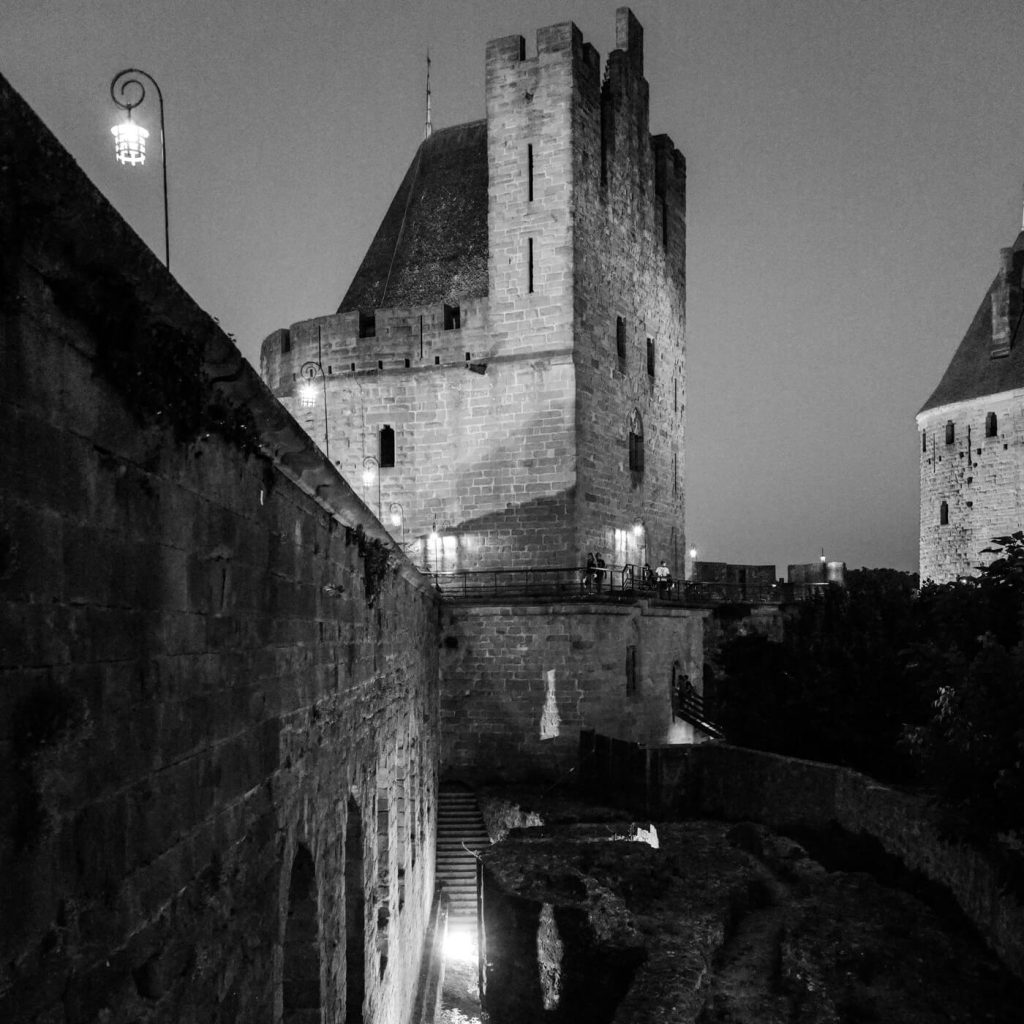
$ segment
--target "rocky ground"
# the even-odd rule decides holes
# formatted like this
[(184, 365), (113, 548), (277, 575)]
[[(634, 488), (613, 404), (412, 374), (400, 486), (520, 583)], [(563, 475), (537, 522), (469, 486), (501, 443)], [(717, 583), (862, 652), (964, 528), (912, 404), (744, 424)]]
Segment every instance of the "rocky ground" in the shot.
[[(521, 1024), (548, 1021), (627, 1024), (688, 1021), (697, 1024), (817, 1024), (995, 1022), (1018, 1024), (1024, 1017), (1024, 988), (998, 964), (961, 919), (899, 888), (887, 887), (865, 872), (827, 870), (795, 842), (754, 825), (711, 822), (656, 823), (658, 848), (634, 839), (638, 827), (603, 809), (590, 814), (568, 804), (541, 812), (545, 825), (514, 830), (484, 853), (488, 931), (487, 1007), (491, 1024)], [(472, 1003), (451, 1004), (446, 1024), (471, 1020)]]

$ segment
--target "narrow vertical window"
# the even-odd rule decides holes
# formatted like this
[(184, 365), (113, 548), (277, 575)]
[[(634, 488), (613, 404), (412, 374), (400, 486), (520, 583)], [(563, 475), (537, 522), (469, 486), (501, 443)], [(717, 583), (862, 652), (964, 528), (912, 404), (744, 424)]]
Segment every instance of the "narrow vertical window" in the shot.
[(638, 410), (634, 409), (629, 419), (628, 436), (629, 470), (635, 473), (642, 473), (644, 469), (644, 439), (642, 419)]
[(531, 236), (528, 240), (528, 292), (533, 294), (534, 288), (534, 240)]
[(655, 375), (655, 344), (653, 338), (647, 338), (646, 346), (647, 356), (647, 373), (652, 379)]
[(944, 526), (949, 524), (949, 516), (948, 503), (944, 501), (940, 503), (940, 525)]
[(986, 413), (985, 428), (985, 437), (996, 437), (998, 432), (998, 426), (997, 415), (993, 412)]
[(534, 167), (533, 148), (532, 144), (528, 144), (527, 149), (527, 171), (528, 193), (528, 201), (532, 202), (534, 199)]
[(678, 495), (678, 453), (673, 453), (673, 494)]
[(945, 426), (945, 444), (949, 445), (954, 443), (955, 437), (955, 429), (953, 421), (949, 419)]
[(626, 662), (625, 666), (626, 674), (626, 694), (631, 695), (635, 694), (637, 690), (637, 649), (635, 645), (628, 645), (626, 649)]
[(616, 352), (620, 371), (625, 371), (626, 355), (626, 336), (624, 319), (619, 315), (616, 319)]
[(927, 451), (927, 436), (926, 432), (922, 432), (922, 444), (921, 449), (923, 453)]
[(389, 425), (385, 424), (379, 431), (379, 465), (382, 467), (394, 467), (395, 463), (395, 434), (393, 428)]
[(673, 383), (674, 387), (674, 412), (678, 414), (678, 380), (674, 379)]

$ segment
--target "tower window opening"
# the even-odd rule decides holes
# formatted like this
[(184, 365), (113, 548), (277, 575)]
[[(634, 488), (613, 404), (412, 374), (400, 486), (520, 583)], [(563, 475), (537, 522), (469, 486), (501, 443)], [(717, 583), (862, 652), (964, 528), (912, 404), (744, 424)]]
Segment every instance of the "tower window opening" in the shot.
[(944, 500), (940, 505), (940, 525), (945, 526), (949, 524), (949, 514), (948, 503)]
[(356, 364), (354, 362), (350, 364), (350, 368), (351, 372), (355, 372), (356, 368)]
[(440, 362), (440, 357), (435, 355), (434, 360), (434, 364), (439, 366)]
[(996, 437), (998, 432), (998, 422), (996, 413), (992, 412), (986, 413), (985, 426), (985, 437)]
[(533, 148), (532, 144), (528, 144), (527, 149), (527, 171), (528, 193), (528, 201), (531, 202), (534, 200), (534, 165)]
[(383, 361), (379, 360), (377, 364), (378, 371), (383, 369)]
[(647, 338), (646, 346), (647, 358), (647, 372), (650, 377), (654, 379), (655, 373), (655, 344), (653, 338)]
[(382, 468), (387, 467), (394, 467), (395, 463), (395, 433), (393, 429), (390, 425), (385, 424), (379, 431), (379, 464)]
[(443, 310), (443, 328), (445, 331), (461, 329), (461, 310), (458, 304), (451, 305), (444, 303)]
[(625, 324), (624, 319), (620, 316), (616, 316), (616, 353), (620, 371), (625, 372), (626, 356), (626, 337)]
[(630, 417), (628, 433), (629, 446), (629, 470), (636, 473), (642, 473), (644, 469), (644, 440), (642, 420), (638, 410), (634, 409)]
[(410, 368), (410, 360), (409, 358), (405, 358), (404, 363), (405, 368)]
[(528, 293), (534, 293), (534, 240), (531, 236), (528, 240)]
[(358, 337), (363, 338), (376, 337), (375, 313), (359, 311), (359, 316)]
[(927, 452), (927, 433), (923, 431), (921, 436), (922, 444), (921, 448), (922, 452)]
[(291, 340), (289, 332), (283, 332), (281, 336), (281, 353), (284, 354), (291, 351)]
[(954, 443), (955, 437), (955, 427), (953, 421), (949, 419), (945, 426), (945, 444), (949, 445)]

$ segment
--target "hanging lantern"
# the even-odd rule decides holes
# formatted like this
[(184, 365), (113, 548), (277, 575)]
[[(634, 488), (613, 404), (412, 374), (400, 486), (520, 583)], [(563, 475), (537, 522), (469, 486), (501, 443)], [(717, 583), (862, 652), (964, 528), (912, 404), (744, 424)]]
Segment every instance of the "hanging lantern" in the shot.
[(122, 123), (111, 128), (115, 143), (115, 157), (121, 164), (132, 166), (144, 164), (145, 160), (146, 140), (149, 134), (146, 129), (134, 123), (129, 112), (127, 120)]
[(312, 379), (304, 379), (298, 389), (300, 405), (305, 408), (311, 408), (316, 405), (317, 393), (317, 382)]

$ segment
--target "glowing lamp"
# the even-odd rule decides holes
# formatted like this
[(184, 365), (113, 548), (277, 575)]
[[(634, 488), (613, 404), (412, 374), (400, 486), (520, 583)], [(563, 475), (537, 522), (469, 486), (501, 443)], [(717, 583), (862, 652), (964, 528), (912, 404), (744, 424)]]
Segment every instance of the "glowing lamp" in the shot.
[(392, 525), (396, 527), (402, 525), (402, 517), (400, 513), (396, 511), (392, 511), (390, 519)]
[(689, 554), (691, 559), (696, 559), (698, 553), (696, 547), (690, 547)]
[(633, 532), (636, 537), (640, 537), (643, 533), (644, 528), (642, 523), (639, 522), (634, 525)]
[(317, 391), (317, 384), (315, 380), (306, 379), (302, 381), (298, 389), (300, 405), (305, 408), (311, 408), (316, 405)]
[(373, 482), (376, 475), (372, 466), (366, 466), (363, 471), (362, 478), (365, 486), (370, 486)]
[(114, 137), (116, 159), (123, 165), (133, 166), (144, 164), (146, 153), (146, 143), (149, 133), (146, 129), (134, 123), (129, 113), (128, 118), (122, 123), (111, 128), (111, 132)]

